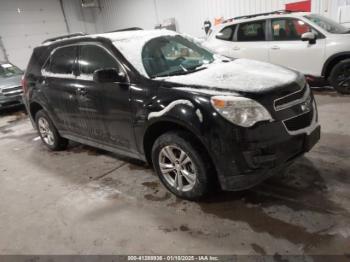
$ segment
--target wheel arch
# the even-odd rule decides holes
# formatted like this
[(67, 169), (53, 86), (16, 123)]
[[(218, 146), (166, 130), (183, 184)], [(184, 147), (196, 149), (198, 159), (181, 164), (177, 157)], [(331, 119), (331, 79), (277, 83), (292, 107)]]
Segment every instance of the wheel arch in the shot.
[[(210, 159), (213, 164), (211, 156), (207, 148), (200, 137), (199, 137), (197, 132), (183, 123), (175, 121), (167, 120), (162, 120), (157, 122), (153, 123), (149, 126), (144, 134), (143, 139), (143, 148), (146, 159), (149, 164), (152, 165), (152, 159), (151, 154), (153, 145), (156, 139), (167, 132), (174, 131), (183, 131), (189, 133), (195, 142), (200, 148), (204, 152), (205, 152)], [(215, 168), (214, 164), (213, 167)]]
[(346, 59), (350, 59), (350, 52), (343, 52), (334, 55), (328, 58), (323, 68), (322, 72), (322, 76), (326, 77), (324, 78), (327, 79), (329, 77), (332, 70), (336, 64), (337, 64), (341, 61)]
[(30, 117), (33, 118), (31, 119), (35, 121), (35, 116), (37, 112), (44, 109), (44, 108), (40, 103), (36, 102), (32, 102), (29, 107)]

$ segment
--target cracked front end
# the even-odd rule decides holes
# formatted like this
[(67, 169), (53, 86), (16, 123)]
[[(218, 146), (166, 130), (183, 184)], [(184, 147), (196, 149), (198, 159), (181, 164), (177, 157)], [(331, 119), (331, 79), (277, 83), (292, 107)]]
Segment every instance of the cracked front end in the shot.
[(293, 160), (307, 152), (320, 140), (320, 127), (318, 123), (318, 116), (316, 103), (309, 87), (306, 85), (303, 89), (293, 87), (286, 91), (273, 93), (259, 97), (254, 97), (254, 99), (264, 106), (272, 116), (273, 121), (262, 121), (249, 128), (237, 127), (224, 120), (220, 122), (218, 130), (211, 129), (210, 149), (219, 175), (220, 184), (224, 190), (240, 190), (252, 187), (269, 177), (275, 174), (293, 162)]

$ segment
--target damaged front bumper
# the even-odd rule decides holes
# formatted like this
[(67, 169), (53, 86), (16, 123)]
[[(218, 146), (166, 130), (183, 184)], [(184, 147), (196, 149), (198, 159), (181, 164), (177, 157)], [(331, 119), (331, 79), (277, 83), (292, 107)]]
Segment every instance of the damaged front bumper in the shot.
[[(296, 159), (312, 149), (320, 139), (321, 129), (318, 123), (318, 116), (316, 104), (312, 96), (308, 101), (309, 109), (301, 113), (297, 113), (292, 117), (277, 119), (273, 122), (260, 123), (252, 128), (233, 128), (221, 126), (221, 135), (211, 137), (214, 142), (210, 145), (215, 146), (210, 149), (213, 157), (222, 189), (234, 191), (242, 190), (250, 188), (258, 184), (264, 180), (278, 173), (292, 163)], [(291, 114), (293, 114), (305, 103), (294, 105), (289, 108)], [(222, 130), (228, 130), (223, 132)]]
[(250, 188), (258, 184), (264, 180), (279, 173), (288, 166), (296, 159), (312, 149), (320, 139), (321, 128), (318, 124), (310, 134), (302, 134), (284, 139), (272, 141), (269, 143), (264, 142), (260, 143), (249, 143), (245, 144), (246, 150), (242, 152), (243, 157), (243, 161), (236, 165), (234, 172), (238, 172), (238, 175), (227, 174), (222, 177), (221, 185), (224, 190), (242, 190)]

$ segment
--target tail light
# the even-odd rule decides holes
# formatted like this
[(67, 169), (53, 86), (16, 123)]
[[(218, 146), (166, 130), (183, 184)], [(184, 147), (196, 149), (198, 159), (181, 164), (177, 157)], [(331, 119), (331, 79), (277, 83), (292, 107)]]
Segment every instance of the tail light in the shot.
[(21, 80), (21, 84), (24, 94), (27, 90), (27, 78), (26, 80), (25, 75), (23, 75)]

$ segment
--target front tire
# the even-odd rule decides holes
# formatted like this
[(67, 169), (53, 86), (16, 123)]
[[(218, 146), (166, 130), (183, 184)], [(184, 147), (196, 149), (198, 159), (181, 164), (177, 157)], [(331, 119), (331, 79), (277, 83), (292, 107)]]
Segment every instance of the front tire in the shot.
[(67, 147), (68, 143), (68, 140), (60, 136), (56, 128), (51, 120), (44, 110), (40, 110), (35, 116), (35, 120), (37, 129), (42, 141), (50, 150), (54, 151), (58, 151), (63, 150)]
[(177, 132), (171, 132), (161, 135), (155, 142), (152, 149), (152, 160), (155, 170), (164, 186), (171, 192), (178, 197), (189, 200), (197, 200), (203, 197), (209, 193), (211, 173), (212, 169), (210, 164), (211, 162), (204, 152), (196, 144), (189, 142), (194, 140), (189, 133), (179, 131)]
[(342, 94), (350, 94), (350, 59), (348, 59), (341, 61), (335, 65), (330, 74), (329, 80), (330, 84), (334, 87), (336, 91)]

